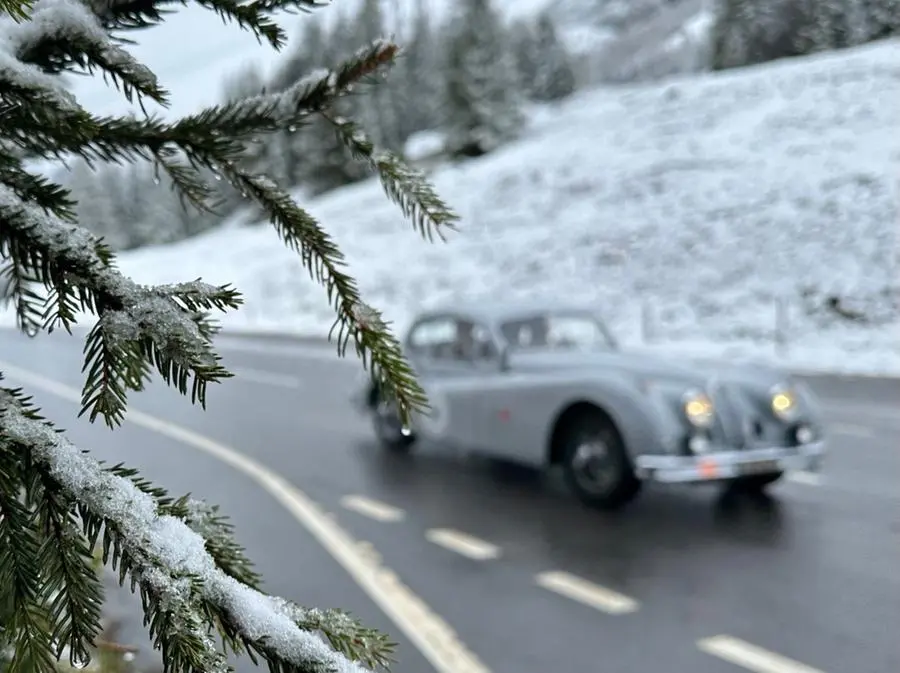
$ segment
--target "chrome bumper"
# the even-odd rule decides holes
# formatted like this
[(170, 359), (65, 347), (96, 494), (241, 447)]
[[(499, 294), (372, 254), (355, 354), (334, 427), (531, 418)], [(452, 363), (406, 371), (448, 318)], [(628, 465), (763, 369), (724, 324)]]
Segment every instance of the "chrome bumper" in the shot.
[(825, 441), (819, 441), (797, 447), (766, 447), (741, 450), (713, 451), (697, 456), (651, 455), (638, 456), (635, 462), (636, 475), (642, 479), (667, 483), (707, 482), (731, 479), (748, 475), (781, 471), (796, 471), (819, 472), (825, 451)]

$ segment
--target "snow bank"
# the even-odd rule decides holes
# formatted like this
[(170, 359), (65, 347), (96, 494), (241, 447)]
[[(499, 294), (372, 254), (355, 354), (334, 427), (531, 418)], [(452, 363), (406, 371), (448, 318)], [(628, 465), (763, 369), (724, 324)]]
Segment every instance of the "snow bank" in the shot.
[[(899, 245), (896, 183), (900, 161), (900, 41), (894, 40), (848, 51), (647, 86), (633, 86), (582, 93), (549, 114), (536, 115), (526, 139), (482, 159), (437, 169), (431, 176), (439, 192), (463, 217), (461, 231), (446, 244), (422, 242), (374, 182), (351, 186), (305, 203), (341, 244), (365, 297), (402, 328), (412, 312), (435, 301), (458, 297), (541, 295), (588, 302), (601, 308), (624, 343), (641, 345), (641, 325), (650, 322), (655, 340), (647, 347), (773, 359), (777, 299), (789, 308), (779, 324), (788, 344), (778, 357), (805, 367), (841, 365), (843, 369), (900, 372), (900, 322), (897, 317)], [(233, 282), (246, 294), (247, 306), (225, 318), (226, 327), (322, 334), (331, 324), (332, 314), (323, 294), (267, 225), (220, 230), (170, 247), (143, 250), (120, 257), (122, 269), (144, 283), (168, 282), (201, 276), (210, 283)], [(863, 327), (829, 318), (821, 303), (832, 293), (865, 313), (875, 323)]]

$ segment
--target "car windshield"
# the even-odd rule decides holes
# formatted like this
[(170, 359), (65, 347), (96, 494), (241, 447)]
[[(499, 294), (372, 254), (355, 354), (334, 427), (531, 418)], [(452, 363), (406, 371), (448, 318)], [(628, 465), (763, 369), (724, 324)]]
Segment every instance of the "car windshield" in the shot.
[(588, 313), (545, 313), (519, 318), (502, 323), (500, 329), (506, 341), (517, 350), (541, 349), (560, 350), (570, 349), (581, 350), (613, 349), (614, 345), (610, 336), (596, 317)]

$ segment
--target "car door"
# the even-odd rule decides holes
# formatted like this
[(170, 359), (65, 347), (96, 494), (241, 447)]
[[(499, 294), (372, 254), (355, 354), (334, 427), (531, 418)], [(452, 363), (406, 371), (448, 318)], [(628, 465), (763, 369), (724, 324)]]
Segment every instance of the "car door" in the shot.
[[(491, 452), (510, 460), (533, 464), (541, 464), (544, 458), (548, 417), (559, 398), (559, 387), (557, 383), (535, 371), (517, 369), (514, 364), (512, 368), (495, 367), (493, 376), (487, 381), (480, 403), (484, 417), (483, 430), (490, 439)], [(499, 327), (496, 338), (498, 343), (514, 350), (528, 348), (532, 341), (542, 339), (540, 322), (527, 318), (505, 323)]]
[(425, 435), (439, 442), (467, 448), (478, 448), (482, 434), (483, 416), (478, 407), (473, 395), (483, 377), (483, 370), (472, 357), (461, 337), (471, 332), (472, 322), (460, 316), (445, 314), (429, 317), (417, 323), (410, 331), (408, 342), (409, 355), (419, 376), (419, 381), (426, 393), (431, 409), (428, 415), (419, 419), (419, 425)]

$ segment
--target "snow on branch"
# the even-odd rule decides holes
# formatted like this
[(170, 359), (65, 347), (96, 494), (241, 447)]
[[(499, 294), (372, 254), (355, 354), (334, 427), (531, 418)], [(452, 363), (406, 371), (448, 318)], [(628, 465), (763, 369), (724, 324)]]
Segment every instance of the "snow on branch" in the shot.
[(78, 0), (38, 0), (34, 3), (30, 21), (17, 24), (9, 20), (0, 23), (7, 48), (22, 62), (35, 64), (46, 71), (58, 72), (76, 65), (90, 72), (95, 68), (103, 69), (115, 82), (122, 80), (125, 96), (131, 101), (133, 90), (162, 104), (167, 104), (167, 94), (160, 87), (155, 74), (114, 41), (101, 25), (97, 16)]
[[(233, 0), (196, 0), (196, 4), (217, 14), (223, 21), (236, 23), (242, 28), (250, 31), (259, 39), (264, 39), (275, 49), (283, 48), (287, 36), (281, 27), (271, 19), (273, 14), (295, 10), (309, 11), (330, 5), (332, 0), (255, 0), (246, 3)], [(86, 0), (86, 3), (99, 18), (104, 28), (108, 30), (131, 30), (151, 27), (161, 23), (164, 16), (172, 11), (170, 0)], [(182, 0), (180, 4), (187, 6), (189, 0)]]
[(119, 272), (112, 264), (112, 253), (92, 234), (80, 226), (65, 222), (24, 200), (9, 187), (0, 184), (0, 247), (18, 272), (28, 274), (28, 281), (37, 278), (52, 291), (50, 299), (55, 305), (45, 309), (44, 318), (51, 327), (58, 322), (69, 331), (79, 309), (97, 314), (100, 319), (88, 339), (85, 365), (90, 370), (83, 397), (84, 408), (91, 410), (91, 419), (102, 413), (109, 424), (121, 420), (124, 413), (126, 390), (140, 390), (146, 377), (146, 364), (135, 374), (135, 362), (155, 361), (158, 371), (168, 381), (176, 377), (182, 393), (186, 393), (188, 373), (194, 376), (194, 397), (205, 403), (205, 383), (229, 376), (210, 346), (212, 330), (201, 310), (236, 308), (241, 302), (239, 294), (228, 286), (217, 287), (199, 282), (157, 287), (140, 286)]
[(307, 116), (327, 108), (339, 97), (350, 92), (356, 83), (392, 65), (399, 51), (399, 47), (391, 41), (379, 39), (360, 49), (339, 68), (332, 70), (321, 68), (315, 70), (283, 91), (275, 93), (265, 93), (241, 99), (220, 108), (211, 108), (189, 118), (204, 117), (217, 109), (228, 110), (230, 115), (239, 118), (261, 115), (275, 119), (279, 129), (298, 124)]
[[(0, 448), (24, 451), (58, 486), (62, 493), (79, 504), (84, 515), (103, 520), (106, 528), (115, 530), (117, 547), (132, 560), (131, 575), (154, 600), (159, 611), (176, 617), (182, 627), (190, 627), (191, 645), (203, 652), (185, 649), (194, 663), (207, 671), (227, 671), (224, 659), (203, 626), (208, 620), (203, 604), (214, 606), (243, 641), (270, 658), (288, 663), (298, 671), (321, 673), (363, 673), (368, 670), (330, 647), (316, 632), (302, 628), (298, 624), (321, 624), (321, 611), (308, 611), (283, 599), (266, 595), (241, 583), (224, 572), (206, 550), (204, 538), (179, 518), (159, 513), (158, 502), (128, 479), (114, 474), (73, 444), (24, 405), (22, 400), (12, 391), (0, 388)], [(170, 630), (165, 639), (178, 638)]]

